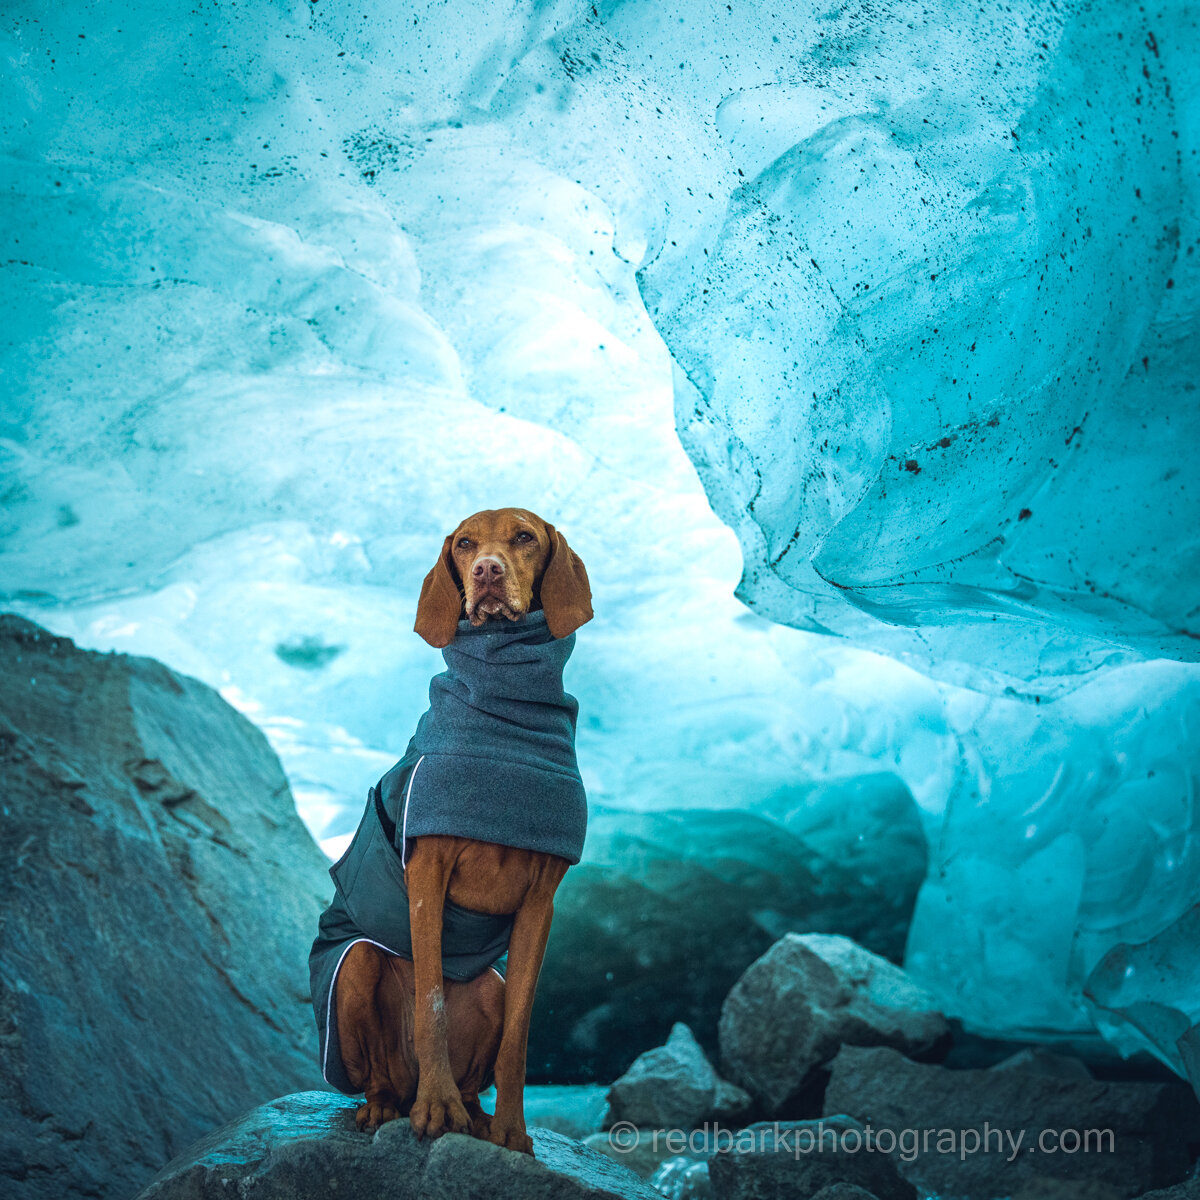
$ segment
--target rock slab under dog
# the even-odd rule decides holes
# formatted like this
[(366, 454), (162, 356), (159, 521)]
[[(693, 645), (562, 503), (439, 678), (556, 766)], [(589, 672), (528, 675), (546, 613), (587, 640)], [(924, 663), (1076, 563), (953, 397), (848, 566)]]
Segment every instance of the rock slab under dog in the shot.
[(356, 1130), (353, 1102), (333, 1093), (310, 1091), (282, 1097), (255, 1109), (204, 1138), (162, 1170), (136, 1200), (346, 1200), (548, 1200), (662, 1200), (660, 1195), (627, 1169), (581, 1143), (545, 1129), (533, 1128), (534, 1156), (519, 1154), (464, 1135), (448, 1134), (434, 1141), (418, 1142), (407, 1120), (390, 1121), (373, 1134)]

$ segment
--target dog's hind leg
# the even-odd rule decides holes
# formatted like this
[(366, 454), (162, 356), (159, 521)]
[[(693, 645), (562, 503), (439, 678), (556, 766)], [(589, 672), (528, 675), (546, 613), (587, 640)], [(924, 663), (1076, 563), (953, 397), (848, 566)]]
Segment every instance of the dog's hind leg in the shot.
[(503, 1031), (505, 983), (495, 970), (489, 969), (475, 979), (464, 983), (446, 982), (446, 1001), (449, 1032), (449, 1051), (451, 1068), (470, 1122), (470, 1131), (473, 1136), (486, 1140), (489, 1136), (491, 1118), (480, 1105), (478, 1094), (492, 1084), (495, 1061)]
[[(359, 1128), (369, 1130), (409, 1112), (417, 1090), (418, 1067), (414, 1044), (415, 969), (410, 961), (390, 954), (364, 941), (351, 947), (339, 971), (336, 992), (337, 1016), (343, 1063), (351, 1082), (364, 1091), (365, 1100), (357, 1114)], [(443, 980), (451, 1073), (460, 1091), (470, 1133), (487, 1139), (491, 1120), (478, 1101), (479, 1092), (490, 1086), (504, 1022), (504, 980), (491, 968), (470, 982)]]
[[(412, 993), (411, 966), (366, 941), (351, 946), (338, 972), (335, 1001), (343, 1064), (351, 1083), (364, 1091), (365, 1103), (358, 1108), (357, 1123), (360, 1129), (373, 1129), (406, 1113), (416, 1091), (416, 1064), (412, 1049)], [(408, 968), (407, 983), (395, 973), (398, 962)]]

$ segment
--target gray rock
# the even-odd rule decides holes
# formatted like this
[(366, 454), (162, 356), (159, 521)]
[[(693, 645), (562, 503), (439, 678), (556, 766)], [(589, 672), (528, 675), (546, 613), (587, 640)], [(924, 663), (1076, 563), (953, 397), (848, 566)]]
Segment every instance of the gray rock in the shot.
[(283, 1097), (255, 1109), (209, 1135), (163, 1169), (137, 1200), (334, 1200), (599, 1200), (662, 1200), (629, 1170), (577, 1142), (548, 1130), (533, 1128), (534, 1157), (518, 1154), (463, 1135), (450, 1134), (431, 1142), (417, 1142), (406, 1119), (389, 1122), (372, 1135), (355, 1129), (353, 1101), (325, 1092), (307, 1092)]
[(812, 1197), (831, 1187), (853, 1185), (877, 1200), (916, 1200), (915, 1188), (903, 1179), (887, 1155), (866, 1148), (866, 1131), (858, 1122), (840, 1114), (819, 1120), (752, 1125), (736, 1134), (733, 1149), (709, 1158), (709, 1174), (716, 1200), (781, 1200), (785, 1197)]
[(832, 1059), (841, 1045), (890, 1046), (914, 1054), (928, 1051), (949, 1038), (949, 1028), (933, 997), (896, 966), (842, 936), (788, 934), (748, 968), (728, 995), (721, 1012), (719, 1028), (722, 1073), (747, 1090), (769, 1112), (774, 1112), (800, 1088), (813, 1069)]
[(585, 861), (568, 873), (556, 896), (554, 919), (530, 1032), (530, 1079), (575, 1078), (608, 1082), (620, 1076), (639, 1053), (662, 1044), (673, 1022), (683, 1021), (696, 1031), (706, 1052), (716, 1062), (715, 1031), (723, 1000), (744, 970), (789, 929), (845, 934), (878, 954), (898, 959), (903, 953), (914, 901), (925, 874), (926, 848), (919, 812), (908, 790), (893, 775), (875, 775), (801, 786), (773, 796), (752, 797), (753, 810), (704, 810), (637, 813), (591, 806)]
[(690, 1129), (709, 1119), (737, 1122), (749, 1114), (753, 1102), (743, 1090), (721, 1079), (711, 1065), (688, 1026), (676, 1022), (665, 1045), (642, 1054), (608, 1092), (609, 1116), (606, 1127), (621, 1121), (648, 1127)]
[(208, 687), (146, 659), (86, 652), (18, 617), (0, 616), (0, 876), (0, 1136), (0, 1193), (15, 1200), (54, 1200), (78, 1195), (125, 1200), (195, 1137), (270, 1096), (319, 1084), (305, 962), (329, 881), (324, 858), (296, 814), (283, 772), (262, 734)]
[(812, 1197), (812, 1200), (878, 1200), (873, 1195), (855, 1184), (837, 1183), (824, 1187)]
[[(873, 1129), (878, 1143), (881, 1130), (896, 1134), (894, 1156), (900, 1172), (921, 1189), (971, 1200), (986, 1200), (1025, 1189), (1030, 1195), (1067, 1193), (1063, 1185), (1087, 1184), (1094, 1194), (1125, 1198), (1181, 1180), (1190, 1166), (1188, 1146), (1200, 1140), (1200, 1109), (1189, 1087), (1181, 1083), (1108, 1082), (1064, 1078), (1023, 1070), (955, 1070), (913, 1062), (891, 1049), (844, 1047), (835, 1060), (825, 1098), (825, 1112), (849, 1113)], [(971, 1153), (960, 1153), (967, 1143), (939, 1146), (939, 1134), (973, 1130), (980, 1143)], [(1049, 1140), (1038, 1147), (1044, 1130)], [(923, 1130), (934, 1131), (924, 1143)]]
[(1024, 1071), (1061, 1079), (1088, 1080), (1092, 1079), (1091, 1073), (1083, 1061), (1074, 1057), (1060, 1054), (1041, 1048), (1027, 1048), (1016, 1053), (994, 1065), (991, 1069), (995, 1071)]

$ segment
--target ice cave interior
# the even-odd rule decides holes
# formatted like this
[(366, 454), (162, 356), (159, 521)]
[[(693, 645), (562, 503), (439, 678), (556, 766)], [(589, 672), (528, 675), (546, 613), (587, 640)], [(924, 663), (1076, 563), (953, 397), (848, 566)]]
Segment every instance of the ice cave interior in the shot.
[[(579, 756), (596, 814), (732, 810), (801, 826), (812, 781), (898, 779), (913, 797), (929, 850), (904, 963), (968, 1029), (1031, 1036), (1101, 1034), (1124, 1053), (1143, 1047), (1184, 1074), (1200, 1039), (1200, 495), (1195, 466), (1200, 439), (1200, 13), (1178, 0), (1140, 7), (1041, 0), (854, 0), (830, 10), (749, 0), (434, 0), (396, 5), (370, 0), (141, 0), (56, 6), (11, 0), (0, 24), (2, 598), (5, 606), (89, 647), (150, 655), (211, 684), (270, 735), (310, 831), (333, 856), (355, 828), (365, 790), (403, 750), (441, 660), (411, 632), (418, 588), (446, 533), (469, 511), (520, 504), (552, 519), (589, 566), (597, 619), (580, 633), (567, 684), (580, 701)], [(680, 821), (675, 854), (699, 854)]]

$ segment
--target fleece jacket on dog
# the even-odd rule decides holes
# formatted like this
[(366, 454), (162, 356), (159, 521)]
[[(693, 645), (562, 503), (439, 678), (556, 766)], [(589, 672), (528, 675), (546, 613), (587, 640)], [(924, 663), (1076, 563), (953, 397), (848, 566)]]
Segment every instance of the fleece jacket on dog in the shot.
[[(311, 993), (318, 1027), (322, 1073), (327, 1082), (348, 1094), (356, 1094), (342, 1064), (333, 996), (338, 969), (350, 945), (365, 940), (411, 961), (412, 947), (404, 869), (415, 838), (425, 835), (452, 835), (558, 855), (574, 864), (580, 860), (586, 829), (586, 798), (575, 754), (577, 702), (562, 689), (562, 672), (574, 647), (575, 635), (555, 640), (541, 611), (511, 622), (459, 623), (454, 640), (442, 651), (448, 668), (430, 682), (430, 703), (403, 758), (369, 791), (366, 809), (350, 847), (330, 871), (336, 888), (332, 903), (322, 915), (309, 960)], [(469, 980), (496, 965), (507, 950), (513, 917), (473, 912), (446, 899), (443, 926), (443, 973), (450, 979)]]

